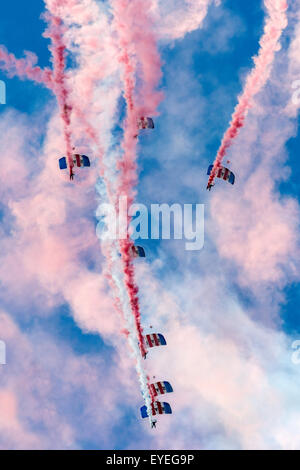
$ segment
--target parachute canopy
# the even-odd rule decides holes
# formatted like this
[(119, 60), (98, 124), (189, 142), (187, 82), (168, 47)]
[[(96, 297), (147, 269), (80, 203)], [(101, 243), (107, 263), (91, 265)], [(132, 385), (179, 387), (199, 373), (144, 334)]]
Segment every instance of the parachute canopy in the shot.
[[(235, 182), (235, 175), (228, 169), (222, 166), (221, 166), (217, 169), (216, 176), (218, 178), (220, 178), (226, 181), (227, 181), (233, 185)], [(213, 165), (210, 165), (207, 172), (207, 175), (210, 175), (212, 171), (213, 167)]]
[[(76, 154), (72, 155), (73, 159), (74, 166), (79, 167), (90, 167), (90, 161), (88, 157), (84, 155)], [(62, 157), (64, 158), (59, 159), (59, 166), (61, 170), (67, 169), (68, 167), (68, 161), (66, 157)]]
[[(153, 416), (160, 414), (172, 414), (172, 410), (170, 405), (169, 403), (156, 401), (156, 402), (151, 403), (152, 413)], [(141, 414), (142, 418), (147, 418), (148, 416), (147, 407), (144, 405), (145, 406), (141, 407)]]
[(166, 381), (161, 381), (163, 382), (159, 382), (151, 384), (150, 383), (150, 388), (153, 395), (153, 396), (162, 395), (168, 393), (172, 393), (173, 391), (173, 389), (170, 383)]
[(154, 129), (154, 122), (152, 118), (146, 117), (140, 117), (142, 118), (138, 119), (138, 129)]
[(133, 246), (132, 249), (133, 257), (138, 258), (136, 257), (145, 258), (146, 256), (145, 251), (143, 247), (137, 246)]
[(163, 346), (167, 344), (165, 339), (163, 335), (161, 334), (148, 334), (144, 336), (144, 340), (147, 346), (150, 348), (157, 346)]

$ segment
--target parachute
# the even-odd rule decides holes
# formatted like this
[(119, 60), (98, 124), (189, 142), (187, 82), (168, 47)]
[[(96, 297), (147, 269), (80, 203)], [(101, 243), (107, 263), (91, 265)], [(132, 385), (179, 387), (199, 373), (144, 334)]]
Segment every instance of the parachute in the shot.
[[(154, 401), (154, 397), (165, 394), (174, 392), (170, 383), (166, 381), (159, 381), (159, 382), (148, 384), (150, 395), (152, 400), (151, 407), (151, 427), (156, 429), (156, 422), (158, 421), (152, 419), (152, 416), (159, 414), (173, 414), (169, 403)], [(145, 344), (150, 348), (157, 346), (163, 346), (167, 344), (165, 339), (163, 335), (154, 333), (155, 334), (148, 334), (143, 337)], [(142, 418), (148, 418), (148, 410), (145, 404), (141, 409)], [(146, 352), (143, 359), (146, 359), (148, 352)]]
[(168, 393), (172, 393), (173, 391), (173, 389), (170, 383), (166, 381), (162, 381), (164, 382), (159, 382), (150, 384), (150, 388), (153, 396), (162, 395)]
[[(74, 154), (73, 157), (73, 162), (75, 167), (90, 167), (90, 161), (88, 157), (84, 155), (76, 154)], [(59, 159), (59, 164), (60, 170), (64, 170), (68, 168), (68, 162), (66, 157), (62, 157), (64, 158)]]
[(140, 117), (142, 118), (138, 119), (138, 129), (142, 130), (145, 129), (154, 129), (154, 122), (152, 118), (146, 117)]
[(133, 257), (138, 258), (138, 257), (143, 258), (147, 257), (146, 256), (144, 248), (139, 246), (133, 246), (132, 249), (132, 253)]
[[(151, 403), (152, 413), (153, 417), (154, 416), (158, 414), (172, 414), (172, 410), (170, 405), (169, 403), (156, 401), (156, 402)], [(149, 417), (148, 415), (147, 408), (148, 407), (144, 406), (140, 408), (142, 418), (147, 418)]]
[(153, 333), (155, 334), (148, 334), (144, 336), (144, 340), (147, 346), (150, 348), (157, 346), (164, 346), (167, 344), (165, 339), (163, 335), (161, 334), (157, 334)]
[[(144, 248), (139, 246), (132, 246), (131, 254), (133, 258), (145, 258), (146, 256)], [(120, 252), (118, 254), (119, 258), (120, 257), (122, 256)]]
[[(235, 175), (228, 169), (222, 166), (219, 166), (216, 172), (216, 177), (219, 178), (220, 178), (234, 185), (235, 181)], [(210, 175), (211, 173), (213, 168), (213, 164), (208, 167), (207, 175), (211, 176)]]

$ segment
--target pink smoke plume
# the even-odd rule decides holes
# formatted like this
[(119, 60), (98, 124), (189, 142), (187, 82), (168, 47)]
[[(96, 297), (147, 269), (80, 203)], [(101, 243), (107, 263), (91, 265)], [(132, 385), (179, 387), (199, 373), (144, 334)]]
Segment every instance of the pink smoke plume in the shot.
[[(157, 107), (162, 98), (162, 94), (156, 91), (161, 75), (161, 64), (158, 52), (150, 14), (150, 6), (139, 0), (130, 1), (126, 0), (113, 0), (115, 26), (118, 33), (120, 52), (120, 61), (123, 65), (124, 96), (127, 104), (127, 116), (124, 127), (123, 156), (119, 166), (120, 171), (119, 184), (119, 196), (127, 195), (129, 205), (133, 202), (135, 195), (135, 186), (137, 182), (137, 141), (135, 137), (137, 130), (137, 119), (145, 114), (157, 115)], [(119, 241), (123, 264), (126, 284), (132, 310), (135, 320), (141, 353), (144, 357), (146, 353), (144, 342), (138, 294), (138, 287), (135, 280), (135, 273), (131, 255), (133, 243), (127, 234), (127, 239)], [(141, 78), (140, 90), (137, 85), (137, 78)], [(131, 222), (128, 216), (127, 225)]]
[(53, 81), (52, 72), (49, 68), (42, 69), (38, 66), (35, 65), (37, 60), (36, 56), (30, 52), (26, 52), (25, 58), (17, 59), (13, 54), (8, 52), (4, 46), (0, 46), (0, 65), (1, 69), (7, 72), (9, 76), (17, 76), (22, 79), (29, 79), (42, 84), (51, 89), (53, 86)]
[(60, 17), (51, 14), (47, 12), (44, 17), (49, 24), (44, 36), (51, 39), (51, 44), (49, 47), (52, 54), (53, 68), (54, 91), (57, 97), (60, 110), (60, 113), (64, 128), (64, 139), (65, 141), (67, 158), (69, 166), (70, 176), (73, 176), (73, 169), (74, 165), (72, 155), (72, 143), (71, 120), (72, 106), (70, 102), (70, 93), (67, 85), (66, 66), (66, 46), (63, 40), (63, 36), (65, 28)]
[(217, 172), (228, 150), (239, 133), (239, 131), (244, 125), (247, 114), (252, 105), (254, 96), (261, 90), (270, 76), (271, 68), (274, 59), (275, 53), (280, 47), (279, 41), (283, 31), (287, 25), (287, 18), (286, 11), (288, 7), (286, 0), (265, 0), (265, 5), (269, 16), (264, 27), (264, 33), (260, 41), (260, 49), (258, 55), (254, 59), (255, 66), (247, 78), (244, 90), (238, 101), (238, 104), (235, 109), (229, 129), (226, 131), (216, 157), (213, 168), (208, 181), (208, 185), (213, 184)]
[[(148, 9), (141, 0), (129, 1), (116, 0), (114, 4), (115, 8), (115, 23), (119, 39), (120, 61), (124, 66), (124, 94), (128, 109), (124, 129), (123, 156), (119, 167), (120, 175), (117, 181), (111, 180), (103, 166), (101, 170), (101, 175), (105, 184), (109, 201), (115, 204), (119, 197), (126, 195), (130, 203), (134, 201), (137, 178), (137, 140), (135, 136), (137, 132), (137, 118), (143, 114), (155, 115), (162, 95), (155, 90), (161, 76), (161, 65), (156, 46), (156, 38), (152, 31), (152, 23)], [(68, 160), (71, 174), (73, 165), (72, 156), (72, 135), (75, 131), (71, 118), (73, 108), (80, 121), (84, 116), (78, 106), (73, 106), (68, 81), (69, 76), (66, 72), (66, 27), (64, 15), (70, 15), (73, 10), (78, 12), (79, 3), (74, 0), (67, 0), (59, 2), (55, 0), (46, 0), (47, 10), (45, 18), (49, 24), (44, 36), (51, 39), (50, 50), (52, 54), (53, 70), (49, 75), (51, 79), (51, 88), (57, 97), (61, 116), (64, 126), (64, 136)], [(115, 261), (117, 244), (113, 244), (104, 252), (107, 257), (108, 273), (108, 278), (113, 289), (117, 312), (123, 310), (124, 317), (129, 323), (134, 322), (137, 337), (141, 356), (145, 356), (146, 352), (144, 344), (137, 285), (135, 279), (134, 266), (132, 260), (132, 251), (133, 243), (127, 234), (127, 239), (120, 242), (119, 247), (121, 254), (123, 273), (122, 286), (113, 271), (117, 265)], [(85, 128), (86, 134), (92, 141), (101, 158), (103, 153), (97, 131), (86, 118), (81, 124), (81, 128)], [(22, 74), (28, 78), (35, 76), (39, 80), (42, 73), (39, 68), (35, 69), (32, 60), (27, 63), (27, 76), (22, 67), (17, 69), (18, 75)], [(145, 376), (137, 348), (136, 357), (136, 364), (143, 392), (147, 387)], [(90, 68), (89, 84), (91, 93), (93, 85), (96, 89), (101, 71), (94, 77), (95, 71)], [(123, 291), (125, 287), (128, 295), (129, 310), (124, 302)], [(150, 410), (148, 397), (143, 393), (147, 405)], [(89, 48), (98, 43), (94, 41), (89, 43)], [(88, 103), (93, 103), (92, 92)], [(5, 67), (11, 63), (7, 59)], [(117, 191), (113, 190), (116, 183)], [(128, 317), (130, 310), (132, 317)], [(128, 217), (128, 226), (130, 221)]]
[[(36, 65), (36, 57), (32, 52), (27, 52), (25, 58), (18, 59), (12, 54), (7, 52), (3, 46), (0, 47), (0, 67), (4, 70), (11, 76), (17, 76), (22, 79), (29, 79), (39, 83), (43, 84), (54, 92), (57, 98), (64, 127), (64, 135), (66, 147), (67, 158), (69, 163), (70, 175), (72, 174), (72, 169), (74, 165), (72, 157), (72, 146), (71, 119), (72, 107), (70, 103), (70, 93), (67, 86), (66, 65), (66, 47), (63, 41), (63, 36), (65, 29), (62, 21), (60, 17), (49, 12), (47, 12), (44, 16), (49, 25), (43, 36), (51, 40), (51, 44), (49, 48), (52, 54), (53, 67), (53, 71), (47, 68), (42, 69)], [(57, 5), (53, 4), (55, 11), (59, 11)]]
[(66, 147), (66, 152), (70, 170), (70, 176), (72, 173), (72, 169), (74, 165), (72, 157), (72, 146), (71, 119), (72, 107), (69, 101), (69, 91), (66, 84), (67, 79), (65, 71), (66, 65), (66, 47), (63, 40), (64, 27), (62, 21), (59, 17), (47, 12), (44, 16), (49, 25), (43, 37), (50, 38), (51, 42), (49, 48), (52, 54), (53, 66), (53, 71), (47, 68), (43, 70), (39, 67), (35, 65), (36, 61), (36, 57), (33, 53), (27, 52), (26, 57), (22, 59), (18, 59), (12, 54), (8, 53), (4, 47), (0, 47), (0, 60), (1, 68), (7, 72), (11, 76), (17, 75), (20, 78), (26, 78), (43, 84), (54, 92), (57, 98), (64, 127), (64, 136)]

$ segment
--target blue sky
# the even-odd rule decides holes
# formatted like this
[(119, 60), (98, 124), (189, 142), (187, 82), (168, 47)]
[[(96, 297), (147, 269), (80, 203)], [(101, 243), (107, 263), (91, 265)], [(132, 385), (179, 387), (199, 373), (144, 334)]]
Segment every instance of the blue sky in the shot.
[[(237, 0), (226, 0), (218, 7), (211, 5), (201, 27), (179, 40), (171, 42), (161, 41), (159, 47), (163, 64), (163, 77), (161, 85), (165, 98), (160, 106), (155, 132), (140, 137), (138, 202), (148, 205), (152, 203), (205, 203), (207, 226), (205, 248), (197, 254), (184, 252), (183, 242), (167, 241), (143, 241), (148, 257), (149, 271), (144, 272), (142, 266), (138, 266), (142, 307), (146, 325), (155, 321), (158, 327), (173, 331), (167, 316), (169, 307), (178, 306), (183, 324), (203, 332), (203, 343), (213, 330), (212, 323), (225, 342), (227, 328), (233, 332), (224, 316), (240, 308), (262, 332), (274, 329), (274, 340), (281, 344), (283, 332), (289, 344), (300, 332), (298, 311), (300, 301), (298, 275), (288, 275), (279, 282), (246, 282), (243, 270), (219, 251), (219, 241), (222, 236), (222, 226), (212, 218), (215, 206), (210, 203), (210, 195), (205, 191), (207, 166), (213, 161), (243, 86), (245, 76), (253, 64), (252, 57), (257, 53), (263, 28), (264, 12), (260, 1), (248, 3)], [(54, 406), (68, 427), (71, 443), (61, 444), (67, 448), (172, 448), (171, 438), (162, 433), (156, 437), (141, 429), (137, 410), (142, 403), (133, 369), (128, 368), (127, 359), (123, 365), (119, 355), (127, 353), (123, 341), (119, 351), (115, 342), (85, 327), (64, 298), (52, 299), (53, 305), (42, 314), (44, 294), (39, 294), (39, 284), (34, 293), (23, 296), (24, 291), (16, 286), (15, 296), (8, 295), (3, 283), (1, 309), (9, 314), (22, 333), (37, 346), (33, 347), (31, 360), (42, 367), (48, 377), (53, 378), (56, 387), (61, 387), (64, 392), (45, 396), (31, 394), (36, 406)], [(0, 20), (0, 42), (18, 57), (22, 57), (25, 50), (35, 52), (40, 66), (50, 66), (48, 40), (42, 37), (45, 25), (41, 17), (45, 3), (40, 0), (28, 3), (16, 1), (4, 3)], [(34, 151), (31, 156), (30, 142), (24, 142), (32, 162), (42, 147), (55, 104), (54, 96), (40, 85), (8, 77), (0, 70), (0, 78), (7, 84), (7, 104), (0, 107), (1, 119), (5, 122), (9, 111), (20, 117), (23, 126), (34, 127)], [(182, 403), (172, 417), (174, 442), (185, 447), (204, 448), (243, 448), (242, 438), (226, 431), (224, 423), (218, 421), (218, 402), (211, 404), (201, 396), (199, 428), (185, 421), (185, 409)], [(85, 407), (92, 393), (79, 384), (69, 384), (56, 368), (54, 360), (39, 359), (44, 342), (55, 357), (66, 355), (66, 364), (78, 361), (78, 370), (83, 371), (86, 363), (90, 364), (89, 374), (94, 384), (110, 383), (114, 407), (108, 428), (93, 416), (93, 410)], [(276, 201), (288, 197), (299, 203), (299, 174), (297, 120), (293, 119), (294, 135), (288, 138), (285, 145), (288, 166), (292, 169), (289, 178), (277, 184)], [(240, 151), (248, 142), (247, 125), (232, 156), (232, 166), (238, 179), (244, 155)], [(42, 419), (31, 426), (30, 432), (43, 435), (43, 447), (59, 447)], [(93, 260), (93, 248), (84, 252), (84, 263), (94, 275), (103, 261), (99, 251)], [(210, 298), (210, 291), (214, 289), (224, 294), (224, 305), (216, 293), (216, 305), (204, 303), (197, 311), (200, 300), (193, 297), (198, 288), (199, 279), (199, 296)], [(276, 103), (276, 67), (271, 82), (260, 99)], [(14, 227), (14, 219), (9, 219), (9, 203), (5, 202), (2, 232)], [(170, 293), (172, 300), (156, 312), (158, 298), (150, 291), (155, 287), (162, 300)], [(99, 405), (98, 413), (108, 405), (101, 403), (101, 390), (97, 390), (93, 406)], [(265, 310), (271, 311), (275, 302), (273, 324), (261, 314)], [(288, 47), (293, 33), (291, 27), (284, 33), (283, 42)], [(96, 223), (91, 207), (86, 217), (91, 227)], [(181, 386), (180, 378), (174, 376), (175, 366), (170, 373), (177, 387)], [(159, 355), (154, 355), (154, 365), (161, 371)], [(257, 116), (251, 114), (249, 122), (252, 131)], [(233, 197), (223, 190), (224, 202)], [(271, 366), (266, 372), (269, 382), (273, 372)], [(117, 393), (124, 387), (124, 403)], [(162, 364), (173, 360), (169, 352)], [(121, 375), (122, 366), (130, 384)], [(231, 242), (228, 238), (227, 252), (231, 251)], [(235, 197), (239, 198), (238, 189), (233, 189)], [(10, 446), (4, 440), (0, 447)], [(181, 425), (186, 437), (180, 434)], [(268, 446), (277, 445), (266, 440)], [(92, 188), (84, 189), (91, 195)], [(299, 375), (295, 369), (290, 374)], [(201, 315), (201, 324), (196, 323)]]

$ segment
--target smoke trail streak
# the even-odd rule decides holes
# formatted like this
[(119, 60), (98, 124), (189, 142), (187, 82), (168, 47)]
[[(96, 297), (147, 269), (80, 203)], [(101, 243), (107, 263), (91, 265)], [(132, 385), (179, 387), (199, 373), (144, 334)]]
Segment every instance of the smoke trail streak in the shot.
[[(107, 268), (106, 275), (110, 285), (114, 294), (114, 298), (117, 310), (121, 315), (125, 322), (126, 334), (130, 347), (134, 354), (135, 362), (135, 366), (137, 373), (143, 398), (148, 410), (150, 424), (152, 419), (151, 397), (149, 393), (149, 380), (144, 370), (143, 361), (137, 337), (137, 327), (135, 317), (132, 313), (132, 309), (131, 300), (128, 291), (126, 280), (126, 275), (124, 271), (123, 261), (119, 256), (119, 243), (115, 240), (111, 240), (103, 241), (100, 233), (97, 229), (97, 235), (101, 241), (102, 249), (107, 261)], [(100, 179), (96, 188), (102, 200), (107, 199), (106, 191), (107, 189)], [(97, 216), (101, 217), (101, 212), (97, 212)]]
[(36, 57), (33, 53), (27, 52), (25, 58), (17, 59), (12, 53), (8, 53), (4, 46), (0, 46), (0, 68), (5, 71), (10, 77), (17, 76), (21, 79), (28, 79), (44, 85), (52, 90), (53, 82), (52, 72), (49, 68), (42, 69), (38, 66), (35, 65), (37, 61)]
[(140, 387), (143, 398), (148, 410), (150, 423), (152, 419), (151, 398), (149, 392), (149, 387), (148, 378), (145, 372), (139, 347), (136, 336), (136, 328), (135, 319), (132, 313), (132, 308), (130, 299), (128, 296), (128, 292), (126, 288), (126, 283), (124, 277), (119, 274), (122, 273), (122, 262), (118, 255), (118, 246), (116, 242), (111, 241), (106, 248), (106, 255), (110, 265), (110, 270), (109, 275), (110, 279), (110, 283), (114, 290), (117, 301), (122, 308), (122, 312), (125, 322), (129, 344), (134, 354), (135, 360), (135, 366), (140, 384)]
[(72, 175), (74, 165), (72, 155), (72, 144), (71, 119), (72, 107), (70, 101), (70, 93), (67, 86), (66, 67), (66, 47), (63, 41), (64, 26), (60, 17), (48, 11), (44, 16), (48, 23), (48, 27), (43, 36), (50, 39), (51, 41), (49, 48), (52, 54), (53, 70), (54, 91), (57, 97), (60, 110), (60, 113), (64, 128), (64, 139), (65, 141), (67, 158), (69, 166), (70, 175)]
[[(134, 137), (137, 131), (137, 116), (134, 93), (136, 86), (137, 62), (133, 42), (131, 42), (129, 32), (132, 26), (136, 5), (135, 1), (129, 3), (127, 0), (117, 0), (113, 2), (114, 12), (115, 26), (118, 33), (120, 52), (120, 61), (124, 67), (123, 77), (124, 85), (124, 95), (127, 105), (127, 115), (124, 129), (123, 156), (119, 166), (120, 171), (119, 184), (119, 197), (126, 195), (130, 204), (134, 201), (134, 191), (133, 189), (137, 182), (136, 147), (136, 140)], [(138, 295), (138, 288), (135, 281), (134, 270), (130, 253), (132, 252), (133, 243), (130, 239), (127, 230), (126, 237), (128, 238), (119, 241), (119, 243), (125, 277), (125, 281), (138, 336), (140, 351), (143, 357), (146, 353), (143, 337), (143, 329), (142, 329)], [(128, 215), (127, 217), (127, 228), (130, 222)]]
[(255, 67), (247, 78), (244, 90), (238, 100), (238, 104), (235, 109), (229, 129), (226, 131), (216, 157), (213, 168), (207, 184), (212, 184), (223, 159), (234, 140), (238, 135), (240, 130), (244, 125), (247, 114), (252, 105), (254, 96), (262, 89), (269, 77), (271, 72), (271, 66), (273, 62), (275, 54), (280, 48), (279, 41), (283, 31), (287, 25), (287, 18), (286, 11), (288, 6), (286, 0), (265, 0), (265, 5), (269, 16), (265, 24), (264, 33), (260, 41), (260, 49), (258, 55), (254, 59), (254, 63)]
[[(120, 52), (120, 61), (123, 65), (124, 98), (127, 104), (127, 114), (124, 126), (123, 157), (118, 167), (120, 171), (119, 182), (119, 196), (126, 196), (129, 205), (133, 203), (135, 195), (135, 188), (137, 181), (137, 141), (134, 137), (137, 132), (137, 119), (145, 114), (157, 114), (157, 107), (163, 96), (155, 90), (161, 77), (161, 64), (156, 45), (156, 39), (152, 31), (152, 26), (150, 18), (150, 6), (139, 0), (130, 1), (126, 0), (113, 0), (114, 25), (118, 34)], [(119, 240), (120, 249), (127, 291), (130, 301), (131, 312), (135, 320), (135, 325), (138, 336), (140, 353), (143, 358), (146, 353), (140, 310), (138, 292), (138, 287), (135, 280), (135, 272), (131, 254), (133, 245), (127, 231), (127, 238)], [(152, 414), (151, 403), (154, 399), (149, 392), (149, 378), (145, 376), (145, 384), (147, 389), (144, 393), (144, 397), (150, 422), (152, 422)], [(136, 78), (140, 78), (142, 84), (139, 90)], [(130, 219), (127, 215), (127, 229), (130, 223)]]
[[(118, 33), (120, 52), (120, 61), (123, 65), (124, 96), (127, 104), (127, 115), (124, 128), (123, 157), (119, 165), (120, 172), (119, 183), (119, 196), (126, 195), (128, 199), (128, 205), (132, 204), (135, 196), (135, 188), (137, 181), (137, 166), (136, 162), (137, 154), (137, 142), (134, 136), (137, 131), (137, 120), (141, 112), (156, 113), (156, 109), (162, 97), (155, 89), (161, 76), (161, 65), (157, 50), (155, 37), (152, 32), (149, 9), (141, 0), (130, 1), (126, 0), (114, 0), (112, 3), (114, 11), (115, 27)], [(138, 288), (135, 281), (134, 268), (131, 255), (133, 244), (127, 233), (127, 240), (120, 240), (120, 247), (125, 275), (125, 279), (136, 324), (142, 357), (146, 352), (144, 344), (138, 295)], [(140, 77), (142, 84), (141, 89), (138, 90), (136, 79), (138, 75), (138, 67), (142, 68)], [(130, 217), (126, 222), (129, 226)]]

